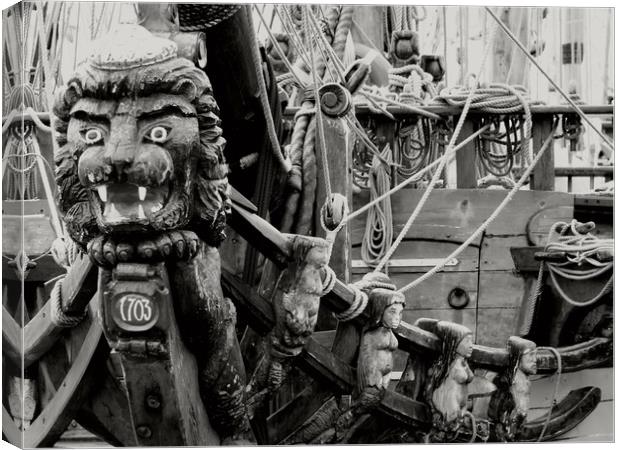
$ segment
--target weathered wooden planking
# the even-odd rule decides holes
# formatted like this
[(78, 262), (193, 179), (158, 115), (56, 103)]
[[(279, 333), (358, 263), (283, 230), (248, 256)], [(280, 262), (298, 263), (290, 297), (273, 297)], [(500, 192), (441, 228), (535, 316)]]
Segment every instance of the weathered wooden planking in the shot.
[(574, 215), (574, 205), (555, 205), (542, 208), (532, 215), (527, 223), (526, 232), (530, 245), (536, 245), (543, 246), (547, 244), (549, 232), (552, 226), (558, 222), (570, 222)]
[(527, 246), (527, 237), (522, 233), (521, 235), (505, 236), (485, 236), (482, 243), (480, 258), (480, 271), (494, 271), (501, 270), (510, 271), (516, 269), (510, 249), (512, 247), (520, 247)]
[(478, 332), (476, 338), (476, 344), (498, 347), (504, 346), (508, 338), (512, 335), (516, 335), (518, 331), (520, 308), (514, 308), (504, 307), (500, 308), (488, 307), (479, 307), (477, 316)]
[[(419, 273), (424, 273), (431, 269), (436, 264), (438, 260), (442, 260), (453, 252), (460, 244), (455, 242), (444, 242), (436, 240), (427, 240), (424, 238), (417, 238), (421, 240), (409, 241), (402, 241), (392, 256), (391, 260), (400, 260), (413, 259), (417, 260), (417, 264), (423, 264), (423, 265), (400, 267), (389, 267), (388, 271), (390, 274), (398, 272)], [(442, 270), (445, 272), (453, 272), (474, 271), (478, 270), (479, 250), (476, 246), (469, 246), (456, 258), (457, 262), (455, 265), (447, 265)], [(361, 260), (361, 247), (353, 247), (352, 254), (354, 260)], [(354, 269), (354, 273), (358, 274), (372, 271), (372, 268), (359, 267)], [(429, 260), (425, 263), (424, 260)]]
[(505, 307), (514, 308), (519, 308), (529, 298), (531, 289), (535, 287), (536, 281), (535, 277), (529, 277), (525, 278), (513, 271), (506, 270), (506, 271), (499, 270), (497, 271), (481, 271), (479, 277), (478, 305), (481, 311), (486, 308), (492, 307), (499, 308)]
[[(448, 301), (450, 293), (456, 288), (459, 288), (466, 292), (470, 302), (462, 309), (475, 309), (478, 302), (478, 272), (446, 272), (444, 273), (439, 273), (428, 279), (409, 291), (405, 292), (406, 304), (405, 309), (409, 310), (430, 309), (444, 309), (453, 310)], [(412, 274), (399, 273), (397, 274), (392, 274), (390, 278), (395, 283), (398, 288), (402, 287), (408, 283), (422, 276), (422, 273)]]
[[(478, 226), (490, 216), (507, 194), (505, 190), (441, 189), (432, 192), (407, 236), (407, 240), (418, 237), (431, 237), (452, 241), (461, 242), (468, 238)], [(559, 192), (519, 191), (512, 200), (487, 229), (486, 235), (506, 235), (525, 234), (527, 224), (531, 216), (542, 209), (549, 208), (550, 214), (572, 218), (568, 209), (553, 212), (555, 208), (562, 206), (572, 207), (574, 202), (573, 195)], [(404, 224), (422, 196), (423, 190), (405, 188), (391, 196), (394, 224), (396, 234), (400, 224)], [(352, 244), (360, 244), (366, 220), (366, 213), (353, 220), (352, 231)], [(368, 191), (363, 191), (354, 197), (354, 208), (358, 208), (369, 202)]]

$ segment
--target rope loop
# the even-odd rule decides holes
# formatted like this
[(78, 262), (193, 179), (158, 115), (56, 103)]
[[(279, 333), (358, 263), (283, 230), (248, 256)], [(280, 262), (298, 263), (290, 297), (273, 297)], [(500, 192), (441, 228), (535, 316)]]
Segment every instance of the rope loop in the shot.
[(322, 281), (322, 289), (321, 296), (324, 296), (333, 290), (337, 280), (337, 277), (333, 269), (327, 265), (324, 268), (325, 272), (325, 276)]
[(320, 222), (322, 227), (329, 236), (331, 234), (335, 236), (346, 224), (346, 220), (349, 210), (347, 200), (345, 196), (339, 193), (332, 193), (325, 201), (320, 211)]
[(80, 324), (86, 315), (86, 311), (80, 316), (67, 315), (62, 308), (62, 284), (64, 277), (56, 282), (52, 290), (50, 297), (51, 306), (50, 311), (50, 319), (55, 326), (62, 328), (72, 328)]
[(613, 288), (613, 273), (598, 293), (588, 300), (584, 301), (577, 301), (568, 296), (559, 284), (556, 275), (566, 280), (579, 281), (596, 278), (613, 268), (613, 258), (609, 261), (601, 261), (601, 256), (613, 255), (613, 239), (601, 239), (591, 233), (596, 226), (593, 222), (582, 223), (574, 219), (570, 222), (556, 222), (551, 226), (545, 251), (549, 253), (561, 253), (565, 255), (566, 261), (562, 262), (546, 261), (551, 281), (557, 293), (568, 303), (574, 306), (582, 307), (594, 304)]
[(368, 303), (368, 295), (364, 292), (357, 286), (354, 284), (349, 284), (349, 288), (353, 290), (355, 294), (354, 300), (348, 309), (340, 313), (336, 313), (335, 316), (340, 322), (344, 322), (352, 320), (359, 316), (365, 309)]

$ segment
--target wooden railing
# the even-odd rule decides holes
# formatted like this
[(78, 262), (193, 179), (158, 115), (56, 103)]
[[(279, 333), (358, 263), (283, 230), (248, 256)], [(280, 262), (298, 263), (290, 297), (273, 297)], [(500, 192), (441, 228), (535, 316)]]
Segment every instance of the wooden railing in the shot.
[[(613, 178), (613, 166), (577, 167), (555, 167), (554, 142), (543, 156), (532, 174), (530, 181), (530, 190), (555, 190), (555, 177), (569, 177), (569, 188), (573, 177), (590, 177), (590, 186), (593, 190), (595, 177), (603, 177), (607, 180)], [(574, 109), (567, 105), (537, 105), (531, 107), (533, 123), (532, 134), (533, 149), (535, 153), (539, 151), (544, 141), (552, 130), (554, 116), (575, 115)], [(456, 153), (456, 188), (477, 188), (477, 181), (475, 168), (476, 156), (476, 144), (473, 140)], [(469, 112), (457, 143), (461, 142), (476, 130), (477, 123), (482, 113), (474, 110)], [(456, 122), (461, 111), (461, 107), (443, 106), (425, 106), (419, 108), (447, 118), (452, 117)], [(588, 115), (611, 116), (614, 112), (613, 105), (582, 105), (581, 110)], [(356, 115), (361, 116), (371, 115), (382, 121), (394, 123), (382, 114), (370, 109), (367, 105), (357, 105), (355, 109)], [(396, 105), (388, 105), (384, 108), (397, 119), (402, 119), (416, 115), (409, 110)], [(292, 119), (300, 108), (286, 108), (284, 118)]]

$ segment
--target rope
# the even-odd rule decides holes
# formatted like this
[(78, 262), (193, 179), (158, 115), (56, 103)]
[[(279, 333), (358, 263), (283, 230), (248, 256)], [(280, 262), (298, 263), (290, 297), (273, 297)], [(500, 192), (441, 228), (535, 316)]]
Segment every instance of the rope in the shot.
[(477, 422), (475, 416), (469, 411), (465, 411), (464, 414), (465, 417), (469, 417), (471, 421), (472, 436), (469, 442), (470, 443), (474, 443), (477, 437)]
[(86, 310), (82, 316), (70, 316), (64, 313), (62, 306), (62, 282), (64, 278), (57, 281), (52, 289), (49, 302), (51, 302), (50, 313), (50, 321), (56, 326), (62, 328), (71, 328), (79, 325), (86, 315)]
[(540, 435), (537, 441), (541, 442), (545, 434), (551, 419), (552, 410), (556, 403), (559, 387), (561, 379), (562, 369), (562, 360), (561, 355), (558, 350), (552, 347), (538, 347), (538, 350), (547, 350), (554, 354), (556, 358), (557, 362), (556, 381), (553, 394), (552, 401), (548, 409), (547, 416), (546, 420)]
[(443, 158), (450, 158), (459, 150), (468, 144), (486, 130), (488, 130), (488, 125), (476, 131), (459, 144), (450, 150), (443, 156), (411, 176), (384, 194), (371, 201), (347, 216), (346, 221), (348, 222), (362, 214), (378, 203), (410, 184), (422, 178), (426, 173), (439, 164)]
[(325, 276), (322, 281), (322, 291), (321, 296), (325, 296), (328, 293), (332, 291), (337, 281), (337, 277), (334, 271), (330, 266), (326, 265), (324, 268), (325, 272)]
[(532, 163), (524, 172), (519, 180), (508, 194), (487, 220), (481, 224), (478, 228), (469, 238), (447, 257), (433, 268), (417, 279), (408, 284), (398, 291), (405, 292), (415, 287), (441, 270), (451, 259), (456, 257), (476, 239), (497, 217), (505, 207), (512, 199), (518, 190), (525, 184), (534, 168), (550, 145), (553, 140), (554, 135), (554, 131), (557, 126), (557, 120), (556, 120), (551, 132), (544, 143), (540, 150), (536, 155)]
[[(309, 36), (307, 36), (307, 43), (310, 47), (311, 65), (313, 80), (313, 86), (317, 124), (319, 133), (319, 147), (321, 154), (325, 187), (327, 196), (330, 197), (332, 193), (328, 161), (327, 156), (326, 142), (322, 110), (320, 106), (320, 99), (318, 91), (318, 81), (317, 68), (315, 64), (314, 53), (314, 48)], [(305, 13), (307, 23), (309, 23), (309, 13), (306, 8)]]
[(335, 31), (335, 35), (333, 43), (333, 48), (338, 58), (342, 60), (344, 54), (347, 37), (351, 28), (354, 11), (355, 10), (354, 6), (349, 5), (347, 6), (343, 6), (340, 15)]
[(520, 328), (519, 335), (521, 336), (525, 336), (529, 334), (533, 323), (536, 305), (542, 293), (543, 286), (544, 264), (541, 260), (539, 268), (535, 289), (527, 301), (525, 315), (524, 320)]
[[(439, 166), (436, 170), (429, 184), (413, 212), (401, 232), (375, 269), (375, 271), (380, 271), (389, 260), (400, 243), (404, 238), (430, 195), (445, 165), (448, 160), (448, 156), (453, 148), (463, 126), (471, 105), (475, 90), (471, 89), (468, 96), (453, 134), (447, 148), (446, 154), (440, 161)], [(491, 48), (496, 27), (493, 27), (491, 34), (488, 40), (479, 71), (476, 79), (479, 79), (485, 67), (487, 58)]]
[[(308, 115), (299, 115), (296, 119), (292, 135), (291, 142), (289, 145), (291, 162), (291, 170), (288, 175), (288, 184), (292, 190), (286, 201), (285, 209), (281, 223), (280, 231), (287, 233), (293, 229), (293, 224), (295, 215), (298, 209), (298, 204), (302, 187), (303, 147), (310, 119)], [(305, 101), (302, 105), (302, 109), (314, 109), (311, 101)]]
[(574, 101), (570, 97), (546, 72), (518, 39), (497, 16), (489, 7), (485, 7), (486, 11), (490, 14), (497, 23), (508, 36), (520, 49), (525, 55), (552, 85), (567, 101), (574, 109), (579, 116), (593, 129), (610, 148), (614, 149), (614, 145), (590, 120)]
[(302, 176), (301, 207), (297, 208), (298, 219), (295, 228), (295, 234), (310, 235), (312, 230), (313, 222), (314, 206), (316, 197), (317, 179), (317, 162), (315, 152), (316, 130), (316, 121), (314, 116), (310, 121), (307, 128), (304, 141), (302, 155), (302, 166), (301, 170)]
[[(366, 226), (362, 242), (361, 253), (362, 259), (368, 266), (376, 264), (381, 258), (392, 241), (393, 233), (391, 201), (389, 197), (369, 209), (366, 221)], [(387, 170), (376, 157), (373, 157), (373, 161), (370, 171), (369, 179), (370, 199), (373, 200), (380, 196), (389, 190), (390, 184), (390, 176)], [(391, 163), (391, 152), (388, 144), (387, 144), (382, 155)]]
[[(253, 61), (259, 86), (259, 98), (266, 123), (269, 139), (271, 144), (272, 152), (274, 157), (285, 173), (288, 173), (291, 169), (291, 163), (285, 159), (280, 148), (280, 144), (278, 139), (274, 121), (269, 102), (267, 88), (263, 73), (263, 63), (257, 41), (256, 36), (251, 40), (252, 54)], [(249, 23), (251, 29), (255, 29), (252, 22), (252, 15), (249, 9), (247, 15)], [(275, 48), (280, 49), (279, 45), (276, 41)]]
[(353, 301), (348, 309), (340, 313), (336, 313), (335, 316), (340, 322), (344, 322), (352, 320), (359, 316), (365, 309), (368, 303), (368, 295), (364, 292), (357, 286), (354, 284), (349, 284), (348, 287), (354, 292), (355, 296)]
[[(581, 224), (574, 219), (570, 223), (558, 222), (551, 226), (545, 252), (561, 252), (566, 254), (566, 262), (559, 263), (546, 261), (551, 281), (555, 289), (565, 301), (574, 306), (580, 307), (592, 305), (609, 292), (613, 284), (613, 273), (600, 291), (590, 299), (582, 302), (576, 301), (569, 297), (559, 285), (555, 275), (559, 275), (568, 280), (579, 281), (594, 279), (613, 268), (613, 261), (601, 262), (593, 257), (602, 250), (610, 248), (613, 252), (614, 239), (601, 239), (588, 232), (581, 232), (578, 228), (589, 230), (594, 228), (594, 223)], [(585, 263), (589, 264), (592, 269), (582, 270), (576, 270), (565, 266), (572, 265), (581, 266)], [(552, 240), (556, 231), (560, 230), (557, 237)]]

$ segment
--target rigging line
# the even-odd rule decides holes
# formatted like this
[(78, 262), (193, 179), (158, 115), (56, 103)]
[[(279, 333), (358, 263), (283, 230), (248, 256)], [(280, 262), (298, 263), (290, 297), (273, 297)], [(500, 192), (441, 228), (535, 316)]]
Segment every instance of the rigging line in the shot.
[(495, 210), (478, 228), (474, 233), (447, 257), (430, 270), (397, 291), (403, 293), (417, 286), (444, 268), (448, 262), (457, 256), (475, 240), (499, 215), (504, 208), (512, 199), (527, 180), (535, 167), (549, 147), (554, 137), (554, 133), (558, 123), (557, 118), (548, 136), (543, 145), (521, 177), (512, 189), (502, 201)]
[(309, 21), (308, 17), (310, 13), (308, 6), (304, 10), (306, 22), (306, 37), (310, 52), (311, 60), (311, 67), (313, 79), (313, 84), (312, 88), (314, 93), (316, 114), (318, 133), (319, 131), (319, 146), (321, 153), (322, 162), (327, 198), (330, 199), (332, 195), (330, 176), (326, 151), (325, 134), (322, 110), (321, 109), (317, 83), (318, 81), (317, 69), (315, 64), (314, 49), (307, 25)]
[(335, 51), (329, 43), (326, 38), (315, 18), (312, 15), (310, 23), (312, 24), (320, 38), (322, 44), (328, 53), (340, 77), (343, 82), (345, 81), (344, 76), (344, 72), (347, 70), (342, 62), (335, 52)]
[[(309, 56), (306, 49), (302, 38), (297, 30), (295, 26), (292, 18), (287, 8), (282, 5), (278, 5), (280, 8), (277, 8), (276, 11), (284, 27), (286, 32), (292, 37), (295, 42), (294, 44), (297, 50), (299, 56), (308, 67), (310, 66)], [(279, 10), (281, 8), (286, 18), (284, 21)]]
[(357, 31), (364, 41), (366, 41), (367, 45), (368, 45), (376, 51), (382, 56), (383, 56), (383, 52), (379, 50), (375, 44), (369, 37), (357, 22), (354, 18), (352, 21), (352, 27)]
[[(448, 159), (448, 157), (444, 155), (420, 200), (399, 234), (374, 271), (379, 272), (389, 260), (400, 244), (408, 232), (414, 221), (418, 216), (439, 178)], [(476, 89), (472, 78), (470, 78), (470, 91), (454, 131), (448, 144), (446, 154), (453, 148), (464, 124), (475, 94)], [(493, 27), (486, 43), (480, 67), (474, 83), (478, 83), (486, 65), (487, 58), (491, 49), (497, 27)]]
[[(257, 13), (262, 15), (264, 12), (267, 6), (267, 4), (263, 4), (261, 5), (261, 9), (262, 10), (258, 11), (258, 5), (256, 4), (254, 5), (257, 11)], [(263, 24), (263, 22), (260, 22), (257, 27), (256, 32), (257, 36), (258, 36), (261, 30), (261, 28)]]
[(396, 186), (367, 204), (351, 213), (344, 219), (348, 223), (358, 216), (362, 214), (379, 202), (403, 188), (409, 184), (414, 182), (421, 178), (426, 173), (440, 163), (441, 159), (447, 156), (449, 158), (466, 145), (483, 133), (487, 131), (491, 128), (490, 124), (481, 128), (472, 134), (444, 155), (443, 155), (427, 166), (400, 183)]
[(546, 72), (512, 32), (505, 26), (493, 11), (489, 7), (485, 7), (486, 10), (508, 36), (521, 50), (525, 55), (540, 72), (564, 98), (571, 106), (575, 111), (601, 138), (611, 149), (615, 149), (614, 144), (595, 126), (581, 109), (570, 97)]
[[(325, 66), (334, 80), (335, 82), (336, 78), (333, 74), (334, 70), (338, 78), (344, 83), (345, 81), (343, 73), (338, 64), (339, 60), (334, 59), (333, 51), (330, 53), (331, 46), (329, 44), (323, 32), (320, 28), (314, 17), (310, 14), (311, 20), (308, 22), (314, 27), (315, 35), (315, 44), (321, 53)], [(320, 36), (320, 41), (316, 41), (316, 35)], [(330, 60), (333, 61), (331, 65), (329, 64)]]
[[(259, 98), (264, 117), (273, 156), (284, 172), (288, 173), (291, 168), (290, 163), (285, 159), (280, 147), (280, 143), (278, 138), (272, 113), (268, 98), (268, 92), (263, 71), (263, 63), (258, 44), (257, 37), (255, 34), (251, 37), (251, 49), (253, 61), (259, 88)], [(248, 7), (245, 12), (250, 30), (255, 30), (252, 19), (251, 8)], [(275, 48), (279, 48), (278, 44)]]
[(294, 70), (292, 65), (284, 53), (279, 44), (277, 40), (267, 25), (265, 20), (263, 16), (258, 11), (258, 6), (255, 4), (254, 6), (258, 13), (260, 19), (265, 26), (270, 40), (274, 48), (280, 57), (282, 61), (286, 66), (299, 85), (303, 87), (305, 85), (298, 76)]

